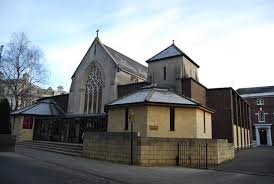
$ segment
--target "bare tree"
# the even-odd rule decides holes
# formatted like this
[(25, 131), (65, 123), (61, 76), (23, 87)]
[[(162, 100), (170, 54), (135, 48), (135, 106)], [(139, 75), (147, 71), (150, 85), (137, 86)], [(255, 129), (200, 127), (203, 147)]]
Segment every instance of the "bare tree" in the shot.
[(18, 109), (23, 103), (31, 98), (31, 91), (34, 86), (39, 85), (45, 84), (47, 81), (47, 71), (42, 61), (42, 51), (37, 47), (31, 44), (25, 33), (15, 33), (11, 35), (11, 39), (4, 47), (2, 52), (2, 56), (0, 66), (0, 78), (1, 82), (0, 91), (1, 94), (8, 99), (11, 104), (12, 110)]

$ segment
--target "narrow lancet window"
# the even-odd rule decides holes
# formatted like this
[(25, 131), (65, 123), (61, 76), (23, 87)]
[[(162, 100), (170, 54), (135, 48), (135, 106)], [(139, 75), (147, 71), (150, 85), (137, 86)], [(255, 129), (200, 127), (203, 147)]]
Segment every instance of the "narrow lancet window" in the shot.
[(175, 108), (174, 107), (170, 107), (170, 131), (175, 131)]
[(166, 67), (164, 67), (164, 71), (163, 72), (164, 76), (164, 80), (166, 80)]

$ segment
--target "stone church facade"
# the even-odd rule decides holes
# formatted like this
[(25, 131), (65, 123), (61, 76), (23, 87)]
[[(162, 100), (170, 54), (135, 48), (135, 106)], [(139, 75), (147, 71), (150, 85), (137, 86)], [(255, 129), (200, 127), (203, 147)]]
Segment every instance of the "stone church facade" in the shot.
[(117, 86), (121, 85), (128, 84), (145, 81), (147, 77), (147, 67), (146, 67), (122, 54), (103, 44), (97, 36), (74, 73), (72, 77), (72, 81), (70, 89), (68, 108), (68, 113), (77, 114), (83, 114), (100, 113), (104, 112), (104, 105), (118, 98), (117, 90)]

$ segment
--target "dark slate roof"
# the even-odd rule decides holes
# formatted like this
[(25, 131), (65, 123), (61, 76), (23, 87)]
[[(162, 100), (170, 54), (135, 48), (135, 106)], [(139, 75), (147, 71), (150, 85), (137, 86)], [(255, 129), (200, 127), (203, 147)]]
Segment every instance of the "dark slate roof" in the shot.
[(83, 118), (98, 117), (105, 117), (108, 115), (105, 113), (100, 113), (86, 114), (80, 113), (82, 114), (78, 113), (67, 113), (65, 117), (66, 118)]
[(171, 90), (168, 86), (165, 86), (157, 84), (152, 84), (144, 87), (140, 90), (118, 99), (112, 102), (107, 105), (108, 107), (115, 106), (125, 105), (136, 104), (143, 104), (147, 103), (152, 104), (166, 104), (182, 106), (191, 106), (202, 107), (206, 109), (211, 112), (213, 112), (212, 110), (187, 97), (183, 95)]
[(240, 88), (236, 90), (239, 94), (245, 94), (260, 93), (265, 93), (274, 92), (274, 86), (264, 86), (262, 87), (256, 87), (244, 88)]
[(147, 78), (147, 69), (148, 71), (147, 67), (130, 58), (115, 50), (108, 46), (104, 45), (104, 46), (111, 55), (117, 65), (121, 68), (131, 73), (141, 77), (145, 79)]
[(48, 99), (52, 100), (65, 112), (67, 112), (68, 106), (69, 94), (60, 94), (62, 95), (58, 95), (47, 97), (41, 98), (36, 101), (42, 101)]
[(264, 96), (274, 96), (274, 86), (264, 86), (262, 87), (258, 87), (244, 88), (240, 88), (236, 90), (238, 94), (240, 94), (242, 97), (247, 98), (257, 97)]
[(192, 62), (195, 66), (199, 68), (199, 65), (197, 64), (189, 57), (182, 51), (173, 43), (174, 44), (172, 44), (168, 47), (151, 58), (146, 61), (147, 63), (160, 60), (169, 58), (174, 57), (183, 56), (185, 57)]
[(64, 111), (52, 100), (48, 99), (34, 103), (36, 104), (34, 104), (29, 106), (12, 112), (11, 115), (26, 115), (43, 116), (51, 116), (60, 117), (64, 117), (65, 115)]

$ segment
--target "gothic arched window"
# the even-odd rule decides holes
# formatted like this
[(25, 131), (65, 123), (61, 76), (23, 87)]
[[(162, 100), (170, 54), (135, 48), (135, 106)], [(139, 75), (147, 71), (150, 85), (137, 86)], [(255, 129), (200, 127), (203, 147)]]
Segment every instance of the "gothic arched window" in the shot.
[(89, 71), (88, 76), (85, 85), (85, 95), (84, 112), (87, 113), (99, 113), (101, 112), (102, 104), (102, 89), (104, 85), (104, 77), (102, 71), (94, 64), (92, 64), (90, 72)]

